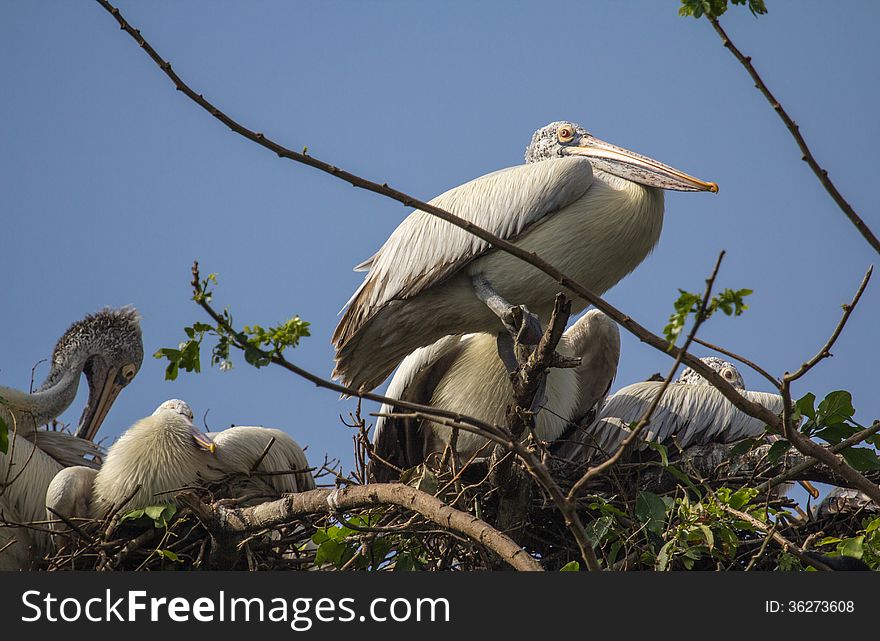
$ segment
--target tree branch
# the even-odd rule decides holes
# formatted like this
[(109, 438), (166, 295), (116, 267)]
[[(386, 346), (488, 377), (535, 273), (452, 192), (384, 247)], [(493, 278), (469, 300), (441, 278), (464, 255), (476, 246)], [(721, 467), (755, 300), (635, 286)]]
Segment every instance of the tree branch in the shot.
[(842, 211), (875, 251), (880, 252), (880, 241), (842, 195), (828, 176), (828, 172), (819, 165), (796, 124), (772, 93), (762, 79), (753, 65), (750, 56), (746, 56), (736, 47), (720, 24), (717, 18), (707, 14), (708, 19), (720, 37), (723, 45), (727, 48), (747, 71), (755, 83), (755, 87), (760, 91), (784, 123), (798, 145), (802, 153), (802, 160), (807, 163), (822, 185)]
[(639, 437), (641, 432), (647, 427), (663, 396), (676, 373), (684, 355), (706, 317), (706, 312), (716, 278), (722, 261), (726, 252), (722, 250), (719, 255), (710, 276), (706, 281), (706, 285), (700, 307), (696, 315), (694, 323), (686, 339), (660, 389), (641, 418), (631, 432), (619, 445), (613, 455), (601, 463), (587, 470), (583, 475), (572, 487), (568, 495), (568, 500), (574, 500), (590, 480), (605, 473), (619, 461), (627, 450)]
[(338, 511), (386, 505), (396, 505), (420, 514), (443, 528), (462, 534), (487, 547), (517, 570), (530, 571), (542, 571), (541, 565), (508, 537), (474, 516), (451, 507), (435, 497), (403, 484), (391, 483), (328, 489), (319, 489), (287, 495), (278, 500), (244, 508), (228, 508), (216, 505), (207, 506), (191, 493), (178, 495), (177, 499), (192, 509), (211, 531), (228, 536), (242, 535), (287, 524), (301, 517), (316, 514), (333, 514)]
[(830, 571), (831, 569), (828, 565), (805, 554), (801, 548), (790, 541), (783, 536), (770, 525), (761, 521), (746, 513), (735, 509), (723, 503), (718, 503), (719, 507), (730, 514), (748, 523), (755, 528), (768, 534), (787, 551), (791, 553), (804, 563), (813, 567), (817, 570), (824, 571)]
[[(96, 0), (139, 45), (171, 80), (177, 89), (233, 131), (275, 153), (280, 157), (302, 163), (334, 176), (355, 186), (384, 196), (439, 218), (469, 232), (491, 244), (495, 248), (510, 254), (535, 267), (606, 314), (645, 343), (676, 358), (681, 350), (675, 347), (669, 348), (667, 341), (653, 333), (535, 254), (497, 236), (474, 224), (437, 207), (383, 184), (370, 181), (303, 153), (298, 153), (269, 139), (263, 134), (250, 130), (228, 116), (192, 89), (173, 71), (171, 67), (142, 36), (139, 30), (132, 27), (122, 16), (118, 9), (105, 0)], [(706, 379), (738, 408), (755, 418), (771, 423), (777, 418), (764, 407), (747, 399), (711, 368), (690, 353), (684, 353), (680, 360)], [(337, 391), (364, 398), (368, 396), (342, 389)]]

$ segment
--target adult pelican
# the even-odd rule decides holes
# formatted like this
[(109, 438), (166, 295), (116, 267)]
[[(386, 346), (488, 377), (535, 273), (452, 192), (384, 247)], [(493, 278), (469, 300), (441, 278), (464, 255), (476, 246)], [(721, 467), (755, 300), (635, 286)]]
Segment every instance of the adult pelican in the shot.
[(56, 476), (44, 497), (46, 508), (67, 518), (102, 517), (114, 508), (134, 509), (174, 501), (173, 491), (202, 485), (206, 483), (228, 482), (226, 495), (255, 499), (314, 489), (315, 483), (303, 450), (291, 437), (281, 430), (249, 426), (238, 426), (214, 433), (204, 433), (194, 425), (192, 409), (184, 402), (173, 398), (159, 406), (152, 415), (137, 421), (109, 448), (98, 473), (76, 468), (66, 469)]
[[(509, 376), (497, 354), (495, 336), (482, 333), (463, 336), (448, 336), (432, 345), (418, 350), (403, 360), (386, 393), (390, 397), (433, 406), (473, 417), (492, 424), (504, 425), (507, 407), (514, 401)], [(566, 331), (558, 346), (559, 354), (581, 358), (581, 364), (575, 368), (551, 369), (547, 377), (544, 400), (535, 420), (535, 433), (538, 438), (549, 441), (557, 438), (570, 425), (583, 421), (593, 408), (601, 405), (615, 375), (620, 355), (620, 334), (616, 324), (599, 310), (590, 310)], [(406, 469), (422, 463), (431, 454), (441, 452), (450, 441), (451, 430), (447, 427), (395, 416), (378, 418), (374, 435), (374, 457), (371, 463), (371, 475), (378, 481), (389, 481), (399, 474), (394, 468)], [(462, 431), (456, 439), (456, 451), (464, 461), (477, 454), (488, 441), (479, 435)], [(396, 410), (385, 404), (381, 412), (388, 415)]]
[[(8, 452), (0, 455), (0, 515), (5, 522), (27, 524), (44, 519), (46, 491), (53, 478), (62, 468), (72, 465), (97, 466), (100, 450), (91, 442), (118, 394), (137, 374), (144, 356), (138, 313), (133, 307), (120, 309), (106, 309), (73, 324), (58, 341), (53, 352), (49, 374), (37, 392), (29, 394), (12, 388), (0, 387), (0, 417), (8, 427), (10, 435)], [(24, 569), (29, 567), (35, 555), (48, 551), (49, 540), (45, 533), (27, 528), (1, 527), (0, 535), (0, 569)], [(75, 398), (81, 374), (85, 374), (90, 390), (76, 436), (62, 432), (37, 429), (65, 411)]]
[[(488, 174), (438, 196), (430, 202), (538, 255), (599, 295), (636, 268), (657, 244), (663, 221), (663, 189), (717, 192), (717, 184), (705, 182), (659, 162), (602, 141), (572, 122), (554, 122), (535, 132), (525, 154), (526, 164)], [(496, 334), (506, 329), (522, 342), (535, 342), (541, 332), (537, 317), (548, 319), (559, 286), (546, 274), (506, 253), (491, 249), (488, 243), (463, 230), (424, 212), (414, 211), (398, 226), (378, 252), (355, 269), (369, 272), (353, 296), (332, 338), (336, 348), (335, 376), (351, 387), (370, 390), (380, 384), (405, 356), (448, 335), (481, 332)], [(584, 309), (587, 302), (568, 291), (574, 314)]]

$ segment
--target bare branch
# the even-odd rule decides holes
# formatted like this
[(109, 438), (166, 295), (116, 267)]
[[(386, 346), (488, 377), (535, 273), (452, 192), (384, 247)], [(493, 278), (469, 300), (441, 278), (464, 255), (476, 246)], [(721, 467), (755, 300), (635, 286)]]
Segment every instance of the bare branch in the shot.
[(831, 356), (831, 349), (840, 335), (856, 305), (857, 305), (872, 275), (873, 265), (866, 272), (851, 302), (842, 306), (843, 312), (841, 319), (831, 335), (819, 352), (808, 361), (802, 364), (800, 368), (792, 374), (786, 372), (783, 378), (783, 382), (787, 384), (799, 379), (807, 373), (822, 360)]
[[(267, 138), (264, 134), (252, 131), (231, 118), (184, 83), (171, 67), (142, 36), (139, 30), (132, 27), (122, 16), (118, 9), (105, 0), (96, 1), (115, 18), (122, 30), (126, 31), (153, 60), (181, 92), (236, 133), (274, 152), (280, 157), (300, 162), (341, 179), (355, 186), (387, 197), (441, 219), (469, 232), (486, 241), (496, 248), (512, 255), (537, 268), (596, 307), (645, 343), (676, 358), (680, 350), (674, 347), (670, 349), (666, 340), (653, 333), (535, 254), (497, 236), (449, 212), (383, 184), (370, 181), (306, 154), (293, 151)], [(770, 423), (777, 419), (769, 410), (743, 396), (717, 373), (693, 355), (684, 352), (681, 361), (706, 379), (737, 407), (751, 416)], [(337, 385), (337, 391), (364, 398), (369, 397)]]
[(778, 389), (782, 384), (780, 380), (769, 373), (764, 369), (752, 361), (743, 356), (719, 346), (699, 338), (695, 336), (694, 342), (738, 361), (749, 367), (766, 379)]
[(339, 511), (383, 505), (396, 505), (418, 513), (444, 528), (464, 535), (486, 546), (517, 570), (542, 571), (540, 564), (508, 537), (478, 518), (449, 506), (436, 497), (403, 484), (393, 483), (352, 486), (336, 489), (319, 489), (287, 495), (278, 500), (245, 508), (227, 508), (220, 506), (207, 506), (191, 493), (179, 495), (177, 499), (192, 509), (212, 530), (228, 535), (241, 535), (287, 524), (301, 517), (316, 514), (333, 514)]
[(725, 253), (721, 250), (710, 276), (707, 280), (702, 300), (693, 325), (682, 348), (679, 352), (672, 366), (659, 391), (639, 421), (610, 457), (601, 463), (587, 470), (571, 489), (568, 495), (568, 500), (574, 500), (590, 480), (605, 473), (618, 462), (623, 455), (634, 442), (639, 439), (641, 432), (648, 426), (653, 415), (676, 373), (683, 357), (704, 320), (712, 289)]
[(838, 190), (829, 177), (828, 172), (819, 165), (796, 124), (769, 89), (762, 79), (753, 65), (750, 57), (745, 55), (736, 47), (720, 24), (717, 18), (707, 14), (707, 17), (715, 30), (721, 38), (723, 45), (729, 50), (747, 71), (755, 83), (755, 87), (761, 92), (782, 120), (798, 145), (802, 153), (802, 160), (806, 162), (826, 190), (841, 210), (876, 252), (880, 253), (880, 241)]

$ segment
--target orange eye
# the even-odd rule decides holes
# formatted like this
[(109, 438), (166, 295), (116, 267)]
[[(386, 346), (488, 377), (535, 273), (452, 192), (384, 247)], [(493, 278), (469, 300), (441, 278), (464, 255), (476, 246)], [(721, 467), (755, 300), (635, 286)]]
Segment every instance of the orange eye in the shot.
[(565, 143), (570, 142), (574, 137), (574, 132), (570, 127), (566, 126), (561, 126), (557, 132), (557, 136), (559, 141)]

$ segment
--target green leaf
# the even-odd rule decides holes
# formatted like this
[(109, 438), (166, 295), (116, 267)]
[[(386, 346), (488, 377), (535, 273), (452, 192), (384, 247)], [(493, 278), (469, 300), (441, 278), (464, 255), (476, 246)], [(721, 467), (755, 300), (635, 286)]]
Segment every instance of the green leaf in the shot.
[(845, 539), (838, 545), (837, 550), (842, 556), (852, 557), (857, 559), (861, 559), (863, 555), (863, 545), (865, 537), (861, 535), (859, 536)]
[(775, 465), (791, 447), (791, 443), (786, 440), (782, 439), (774, 442), (771, 446), (768, 452), (768, 459), (771, 464)]
[(817, 413), (819, 420), (826, 425), (835, 425), (851, 418), (855, 413), (852, 403), (852, 397), (849, 391), (839, 390), (828, 394), (819, 405)]
[(833, 445), (839, 443), (857, 432), (859, 428), (845, 423), (839, 423), (825, 428), (815, 432), (814, 436), (820, 438)]
[(738, 456), (749, 452), (761, 440), (754, 438), (749, 438), (739, 441), (730, 451), (731, 456)]
[(181, 562), (179, 556), (175, 553), (169, 550), (160, 549), (156, 551), (158, 555), (173, 562)]
[(635, 505), (635, 513), (637, 518), (644, 523), (649, 531), (659, 534), (662, 530), (664, 525), (667, 507), (663, 500), (657, 495), (651, 492), (643, 491), (638, 494)]
[(578, 561), (571, 561), (565, 565), (559, 570), (564, 572), (569, 571), (580, 571), (580, 565)]
[(669, 569), (672, 553), (672, 547), (675, 543), (674, 539), (664, 543), (657, 555), (655, 563), (655, 569), (659, 571), (664, 571)]
[(874, 450), (866, 448), (849, 447), (840, 452), (848, 464), (859, 472), (866, 472), (880, 469), (880, 460)]
[(664, 468), (668, 466), (668, 450), (666, 446), (660, 443), (650, 441), (646, 444), (650, 447), (659, 453), (661, 458), (661, 464)]
[(707, 525), (703, 524), (699, 524), (699, 527), (702, 532), (709, 550), (711, 551), (714, 547), (714, 536), (711, 530)]
[(805, 416), (814, 421), (816, 420), (816, 412), (814, 408), (816, 397), (813, 393), (808, 393), (796, 402), (796, 406), (801, 415)]
[(749, 503), (757, 495), (757, 491), (753, 488), (746, 487), (742, 487), (730, 496), (728, 503), (731, 507), (738, 510)]
[(120, 518), (119, 521), (121, 523), (125, 521), (136, 521), (144, 516), (144, 509), (136, 509), (125, 512)]

